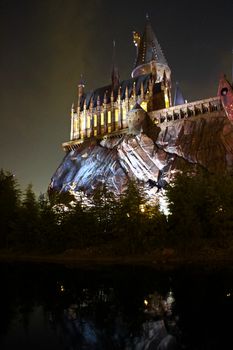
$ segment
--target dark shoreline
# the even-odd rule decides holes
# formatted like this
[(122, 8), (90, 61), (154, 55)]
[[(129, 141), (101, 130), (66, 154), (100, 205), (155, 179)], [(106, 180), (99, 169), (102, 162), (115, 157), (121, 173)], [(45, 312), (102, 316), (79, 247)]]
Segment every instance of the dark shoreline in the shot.
[(121, 256), (111, 255), (85, 254), (79, 253), (67, 255), (65, 253), (61, 254), (30, 254), (6, 252), (0, 252), (0, 263), (15, 263), (19, 262), (32, 263), (40, 263), (53, 264), (93, 267), (125, 265), (135, 265), (152, 267), (159, 270), (174, 270), (180, 268), (203, 268), (213, 270), (225, 268), (233, 269), (233, 256), (229, 256), (229, 254), (218, 256), (199, 256), (191, 253), (188, 257), (183, 257), (177, 256), (167, 257), (162, 254), (153, 254), (127, 255)]

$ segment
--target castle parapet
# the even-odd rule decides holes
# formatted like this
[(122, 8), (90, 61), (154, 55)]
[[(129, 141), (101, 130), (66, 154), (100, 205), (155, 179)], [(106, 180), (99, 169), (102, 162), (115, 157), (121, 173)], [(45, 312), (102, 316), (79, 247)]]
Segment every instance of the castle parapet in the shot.
[[(112, 118), (112, 114), (110, 109), (104, 108), (104, 111), (90, 115), (84, 119), (84, 127), (86, 127), (81, 138), (74, 139), (69, 142), (63, 143), (64, 150), (69, 151), (78, 147), (87, 139), (92, 140), (109, 138), (121, 136), (126, 133), (137, 133), (144, 118), (144, 114), (147, 113), (154, 124), (160, 125), (163, 124), (167, 125), (167, 123), (171, 124), (179, 120), (185, 119), (202, 115), (207, 115), (222, 111), (223, 109), (222, 103), (220, 97), (214, 97), (180, 105), (162, 109), (155, 111), (147, 112), (137, 104), (137, 111), (130, 107), (127, 98), (122, 103), (128, 105), (121, 109), (115, 109), (115, 122)], [(120, 118), (120, 127), (118, 118)], [(96, 118), (98, 114), (100, 118)], [(74, 116), (74, 120), (78, 117)], [(86, 110), (85, 115), (86, 117)]]
[(212, 98), (206, 99), (184, 104), (163, 109), (151, 112), (148, 113), (152, 121), (157, 124), (167, 123), (186, 118), (200, 115), (214, 112), (219, 111), (223, 109), (220, 97), (214, 97)]

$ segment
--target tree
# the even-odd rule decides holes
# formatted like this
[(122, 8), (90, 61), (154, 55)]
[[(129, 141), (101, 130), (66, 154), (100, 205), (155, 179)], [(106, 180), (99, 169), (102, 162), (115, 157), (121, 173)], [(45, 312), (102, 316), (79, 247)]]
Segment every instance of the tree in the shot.
[(118, 205), (118, 201), (114, 194), (108, 190), (105, 185), (100, 185), (96, 190), (94, 194), (91, 199), (90, 204), (89, 212), (90, 212), (93, 218), (93, 228), (96, 233), (96, 240), (100, 243), (107, 242), (113, 239), (114, 223), (114, 216)]
[(136, 181), (130, 180), (128, 186), (123, 194), (121, 195), (115, 218), (115, 227), (117, 231), (118, 237), (121, 243), (122, 247), (125, 252), (132, 253), (137, 253), (143, 249), (144, 242), (146, 230), (146, 216), (141, 209), (145, 204), (147, 199), (144, 190)]
[(0, 248), (11, 248), (13, 243), (14, 237), (18, 229), (19, 211), (20, 208), (21, 194), (18, 183), (13, 174), (0, 170)]
[(29, 184), (26, 189), (23, 195), (21, 210), (21, 230), (19, 239), (21, 246), (25, 248), (26, 250), (38, 248), (39, 244), (39, 234), (40, 236), (39, 227), (39, 205), (34, 192), (33, 193), (32, 184)]
[(56, 251), (61, 251), (64, 247), (64, 240), (61, 232), (60, 215), (53, 209), (53, 205), (48, 198), (47, 194), (43, 194), (39, 196), (38, 206), (39, 204), (39, 234), (38, 241), (40, 249), (47, 252)]
[(170, 237), (172, 241), (178, 243), (181, 247), (189, 249), (197, 247), (201, 245), (203, 240), (211, 240), (217, 242), (224, 242), (224, 237), (232, 235), (233, 221), (232, 213), (233, 211), (233, 178), (229, 175), (212, 174), (202, 169), (192, 173), (188, 171), (177, 174), (173, 182), (167, 187), (166, 192), (169, 204), (169, 211)]
[(61, 223), (61, 231), (64, 238), (64, 249), (83, 248), (89, 245), (94, 243), (92, 239), (93, 235), (93, 232), (95, 232), (95, 227), (92, 214), (89, 212), (89, 208), (82, 203), (82, 199), (76, 201), (74, 205), (67, 211)]

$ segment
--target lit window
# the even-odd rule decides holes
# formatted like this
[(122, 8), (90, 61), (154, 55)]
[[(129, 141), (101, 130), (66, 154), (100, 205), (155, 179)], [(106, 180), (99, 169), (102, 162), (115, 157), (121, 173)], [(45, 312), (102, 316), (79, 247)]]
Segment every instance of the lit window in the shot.
[(104, 125), (104, 113), (102, 111), (101, 116), (101, 125)]
[(87, 129), (91, 128), (90, 127), (90, 116), (87, 116)]
[(94, 115), (94, 127), (98, 126), (97, 125), (97, 115)]
[(115, 122), (118, 122), (119, 118), (119, 111), (117, 108), (115, 111)]
[(108, 123), (111, 123), (111, 111), (108, 111)]
[(81, 122), (81, 130), (84, 130), (86, 127), (85, 122), (85, 118), (83, 115), (80, 120)]
[(78, 130), (78, 121), (76, 118), (74, 121), (74, 132), (77, 132)]
[(164, 95), (165, 99), (165, 107), (168, 108), (170, 107), (169, 100), (167, 92), (165, 92), (165, 97)]
[(127, 110), (123, 109), (123, 114), (122, 119), (125, 120), (126, 118), (126, 111)]

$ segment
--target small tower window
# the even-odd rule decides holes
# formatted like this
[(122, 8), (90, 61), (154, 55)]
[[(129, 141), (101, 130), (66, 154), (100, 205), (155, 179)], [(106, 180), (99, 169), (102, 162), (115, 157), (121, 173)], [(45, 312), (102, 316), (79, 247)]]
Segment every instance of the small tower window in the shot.
[(221, 93), (222, 96), (226, 96), (228, 92), (228, 88), (227, 87), (223, 87), (225, 88), (222, 88)]

